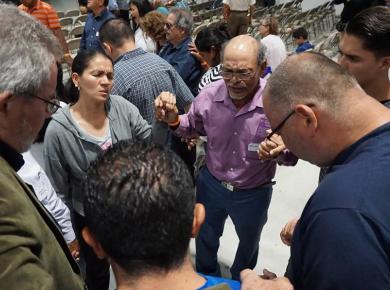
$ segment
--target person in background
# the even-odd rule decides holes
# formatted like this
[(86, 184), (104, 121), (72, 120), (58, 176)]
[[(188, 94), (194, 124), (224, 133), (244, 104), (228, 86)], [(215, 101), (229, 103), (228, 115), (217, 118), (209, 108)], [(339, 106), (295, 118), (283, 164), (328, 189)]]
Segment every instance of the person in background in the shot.
[(62, 51), (57, 40), (50, 31), (33, 17), (19, 10), (16, 6), (0, 3), (0, 130), (0, 278), (1, 288), (9, 290), (20, 289), (40, 290), (44, 289), (61, 290), (81, 290), (85, 288), (80, 276), (80, 271), (69, 250), (66, 242), (54, 219), (40, 202), (31, 188), (15, 173), (25, 164), (21, 153), (29, 150), (44, 122), (58, 107), (59, 103), (55, 98), (57, 71), (56, 61), (62, 57)]
[(225, 286), (220, 289), (240, 290), (240, 282), (217, 277), (213, 277), (194, 272), (189, 253), (190, 238), (196, 236), (205, 218), (204, 206), (195, 203), (195, 192), (191, 176), (183, 161), (171, 150), (155, 144), (120, 142), (110, 149), (91, 166), (86, 181), (86, 197), (84, 203), (86, 218), (86, 227), (83, 231), (83, 237), (99, 257), (106, 258), (110, 261), (116, 280), (118, 289), (127, 290), (141, 289), (146, 290), (185, 290), (204, 289), (216, 285)]
[(150, 11), (141, 18), (139, 23), (140, 27), (146, 36), (152, 39), (156, 45), (156, 53), (159, 54), (161, 50), (161, 48), (165, 45), (166, 41), (165, 24), (167, 16), (163, 14), (158, 11)]
[(79, 8), (81, 14), (83, 15), (88, 13), (87, 2), (89, 1), (85, 0), (78, 0)]
[(107, 8), (111, 13), (117, 17), (119, 14), (119, 10), (118, 5), (116, 0), (109, 0), (109, 2)]
[(165, 0), (153, 0), (153, 6), (155, 10), (165, 15), (166, 17), (169, 13), (169, 11), (167, 7), (166, 8), (167, 1)]
[[(225, 24), (212, 29), (206, 28), (201, 30), (196, 36), (195, 43), (189, 44), (189, 50), (194, 57), (198, 60), (205, 72), (203, 75), (199, 84), (199, 91), (213, 82), (222, 79), (221, 72), (221, 56), (224, 44), (231, 38)], [(199, 169), (205, 164), (205, 146), (208, 139), (204, 136), (200, 136), (199, 139), (189, 140), (192, 142), (196, 140), (196, 159), (194, 164), (195, 172), (195, 177), (199, 173)]]
[(345, 25), (356, 15), (360, 12), (368, 8), (379, 5), (383, 6), (387, 5), (385, 0), (334, 0), (333, 3), (337, 5), (338, 4), (343, 4), (344, 6), (340, 16), (340, 20), (336, 25), (336, 29), (341, 32), (345, 30)]
[(279, 36), (279, 25), (277, 19), (273, 17), (266, 17), (260, 21), (259, 30), (260, 34), (262, 38), (261, 41), (267, 48), (267, 54), (266, 56), (267, 62), (270, 67), (272, 72), (276, 69), (279, 64), (287, 57), (287, 53), (285, 45), (283, 41)]
[(152, 7), (148, 0), (132, 0), (130, 3), (130, 9), (132, 21), (132, 25), (134, 32), (135, 42), (136, 48), (141, 48), (145, 51), (150, 52), (156, 52), (156, 44), (153, 39), (147, 36), (140, 26), (140, 22), (143, 16), (154, 9)]
[(129, 4), (130, 0), (116, 0), (118, 5), (119, 11), (119, 18), (121, 18), (127, 22), (128, 24), (129, 22), (129, 15), (130, 17), (129, 10)]
[(112, 93), (121, 96), (129, 101), (139, 109), (141, 115), (149, 124), (153, 124), (160, 127), (159, 132), (160, 136), (158, 140), (160, 144), (165, 144), (169, 131), (165, 123), (157, 122), (155, 118), (154, 101), (159, 94), (164, 91), (168, 91), (177, 94), (180, 111), (185, 113), (194, 99), (189, 89), (173, 67), (156, 54), (146, 52), (140, 48), (136, 48), (134, 42), (134, 33), (129, 24), (121, 19), (112, 19), (104, 24), (99, 32), (99, 36), (105, 50), (106, 54), (112, 58), (114, 62), (114, 75)]
[(204, 87), (217, 80), (222, 79), (221, 72), (221, 54), (225, 43), (231, 39), (230, 35), (226, 25), (222, 24), (221, 26), (214, 28), (206, 28), (201, 30), (197, 35), (195, 41), (195, 46), (190, 46), (191, 54), (195, 56), (201, 63), (202, 67), (207, 70), (203, 75), (199, 84), (199, 91), (201, 91)]
[(99, 259), (80, 237), (81, 231), (85, 224), (83, 204), (84, 192), (81, 185), (86, 176), (86, 172), (90, 164), (96, 157), (118, 141), (128, 139), (146, 140), (150, 138), (151, 128), (141, 116), (137, 108), (121, 96), (110, 95), (113, 77), (113, 67), (111, 59), (105, 54), (97, 50), (83, 50), (75, 57), (72, 67), (72, 84), (73, 102), (62, 108), (53, 115), (45, 134), (44, 145), (45, 170), (56, 192), (64, 201), (72, 211), (74, 222), (74, 226), (80, 245), (81, 258), (85, 258), (86, 270), (86, 284), (91, 289), (107, 290), (109, 286), (109, 266), (107, 261)]
[(194, 96), (197, 96), (199, 82), (203, 74), (203, 70), (197, 60), (188, 50), (188, 46), (191, 41), (191, 34), (193, 26), (193, 18), (191, 12), (180, 8), (172, 8), (166, 20), (165, 29), (167, 42), (160, 52), (159, 55), (174, 67), (190, 89)]
[(84, 28), (80, 43), (80, 51), (88, 49), (94, 49), (103, 52), (99, 39), (98, 34), (100, 28), (103, 23), (110, 19), (115, 18), (115, 17), (112, 13), (108, 11), (107, 7), (108, 3), (108, 0), (88, 0), (87, 5), (88, 10), (89, 10), (87, 19)]
[(247, 34), (247, 30), (251, 22), (251, 18), (255, 8), (256, 0), (223, 0), (223, 13), (224, 21), (227, 23), (230, 34), (233, 37), (243, 34)]
[(63, 51), (63, 59), (70, 67), (72, 63), (72, 58), (70, 53), (63, 33), (61, 27), (57, 13), (53, 7), (49, 4), (40, 0), (22, 0), (20, 5), (18, 7), (23, 11), (33, 16), (39, 20), (43, 24), (50, 29), (55, 36), (58, 40), (62, 47)]
[(350, 20), (346, 26), (339, 43), (339, 61), (340, 65), (347, 69), (357, 80), (359, 84), (365, 91), (369, 95), (376, 99), (383, 104), (390, 108), (390, 82), (388, 74), (390, 67), (390, 8), (377, 6), (367, 9), (363, 11)]
[(59, 226), (72, 254), (73, 258), (79, 259), (79, 245), (74, 232), (69, 209), (57, 195), (50, 182), (46, 174), (30, 151), (27, 152), (23, 153), (24, 165), (18, 170), (18, 174), (23, 180), (27, 184), (32, 186), (36, 195), (39, 200), (51, 214)]
[(297, 46), (295, 50), (296, 53), (305, 52), (303, 51), (312, 50), (314, 47), (314, 45), (309, 42), (308, 39), (308, 34), (307, 30), (303, 27), (299, 27), (293, 31), (292, 36)]
[[(193, 24), (193, 18), (191, 12), (187, 10), (178, 8), (172, 8), (166, 20), (165, 29), (167, 42), (161, 50), (159, 55), (175, 68), (195, 97), (198, 93), (198, 85), (203, 74), (203, 70), (196, 58), (192, 55), (188, 49), (188, 46), (191, 42), (191, 36)], [(184, 144), (177, 136), (172, 136), (171, 147), (186, 163), (193, 173), (193, 165), (195, 161), (195, 150), (193, 149), (189, 151), (186, 144)]]

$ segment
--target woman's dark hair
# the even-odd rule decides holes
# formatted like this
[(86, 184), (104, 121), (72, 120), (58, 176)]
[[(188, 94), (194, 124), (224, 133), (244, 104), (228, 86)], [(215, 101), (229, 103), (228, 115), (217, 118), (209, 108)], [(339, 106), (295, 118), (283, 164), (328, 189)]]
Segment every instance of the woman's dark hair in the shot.
[[(147, 0), (132, 0), (129, 5), (131, 5), (131, 4), (137, 7), (139, 15), (139, 16), (141, 19), (144, 15), (153, 10), (153, 8), (149, 1)], [(133, 27), (134, 31), (138, 28), (138, 24), (136, 24), (133, 20)]]
[(213, 65), (220, 63), (220, 57), (222, 48), (224, 43), (228, 41), (231, 37), (225, 24), (223, 24), (218, 27), (202, 29), (197, 35), (195, 40), (195, 44), (198, 51), (202, 51), (209, 52), (214, 46), (216, 53), (216, 55), (214, 60), (212, 60), (216, 62)]
[[(111, 58), (109, 58), (106, 54), (102, 52), (97, 50), (87, 49), (88, 50), (83, 50), (78, 53), (74, 59), (72, 65), (72, 73), (76, 73), (80, 76), (81, 76), (90, 63), (95, 57), (99, 55), (104, 57), (108, 59), (112, 62)], [(68, 100), (72, 103), (78, 102), (77, 101), (79, 97), (79, 91), (77, 87), (76, 87), (73, 82), (70, 78), (68, 82), (65, 86), (65, 93)]]

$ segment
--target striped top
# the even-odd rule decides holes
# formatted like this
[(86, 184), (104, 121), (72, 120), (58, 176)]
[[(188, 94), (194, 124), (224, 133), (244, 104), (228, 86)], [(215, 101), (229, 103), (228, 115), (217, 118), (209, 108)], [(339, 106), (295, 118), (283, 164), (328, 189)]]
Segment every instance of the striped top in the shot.
[(203, 88), (216, 81), (222, 79), (221, 72), (221, 64), (218, 65), (210, 68), (209, 69), (204, 75), (203, 75), (199, 84), (199, 90), (200, 92)]
[(61, 29), (61, 27), (57, 13), (51, 5), (42, 1), (38, 0), (35, 6), (31, 8), (29, 8), (22, 4), (18, 6), (19, 8), (20, 9), (24, 11), (38, 19), (41, 23), (48, 27), (50, 30), (54, 30)]

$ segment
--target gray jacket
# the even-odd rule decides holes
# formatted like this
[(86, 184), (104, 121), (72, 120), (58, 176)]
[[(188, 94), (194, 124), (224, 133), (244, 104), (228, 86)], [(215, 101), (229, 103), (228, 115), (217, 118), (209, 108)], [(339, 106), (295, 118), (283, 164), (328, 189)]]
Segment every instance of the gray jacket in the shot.
[[(103, 150), (82, 132), (74, 122), (70, 114), (70, 106), (68, 105), (52, 116), (52, 120), (47, 129), (45, 137), (44, 148), (45, 170), (57, 194), (64, 200), (68, 207), (73, 209), (80, 214), (84, 216), (83, 203), (84, 195), (82, 187), (82, 182), (86, 177), (86, 172), (90, 164)], [(106, 104), (106, 109), (108, 114), (110, 130), (113, 144), (121, 140), (149, 140), (151, 137), (151, 126), (144, 120), (135, 106), (120, 96), (111, 95)]]

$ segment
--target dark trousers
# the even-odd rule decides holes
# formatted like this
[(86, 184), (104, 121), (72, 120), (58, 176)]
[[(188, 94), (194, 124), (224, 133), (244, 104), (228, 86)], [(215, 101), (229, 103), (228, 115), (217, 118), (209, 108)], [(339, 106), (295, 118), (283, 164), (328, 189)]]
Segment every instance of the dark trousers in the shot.
[(73, 215), (74, 225), (76, 233), (80, 246), (81, 259), (84, 259), (85, 265), (85, 280), (89, 290), (108, 290), (109, 286), (110, 273), (109, 272), (109, 263), (104, 259), (99, 259), (95, 254), (92, 248), (85, 243), (81, 235), (81, 231), (85, 226), (85, 218), (74, 211)]
[(238, 35), (246, 34), (249, 24), (249, 19), (247, 15), (247, 11), (238, 12), (234, 11), (231, 11), (227, 24), (229, 32), (232, 38)]
[(232, 279), (239, 280), (239, 275), (242, 270), (246, 268), (253, 269), (256, 265), (258, 256), (260, 236), (263, 227), (267, 220), (267, 213), (272, 194), (272, 185), (265, 186), (251, 190), (235, 191), (231, 191), (222, 186), (220, 182), (214, 178), (205, 165), (200, 171), (197, 181), (197, 202), (204, 204), (206, 211), (206, 219), (196, 240), (196, 267), (197, 271), (203, 274), (215, 276), (221, 276), (220, 268), (217, 259), (217, 254), (219, 246), (219, 240), (223, 233), (225, 222), (228, 216), (232, 219), (237, 234), (239, 239), (239, 244), (236, 253), (235, 258), (230, 270), (232, 275)]

